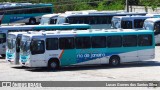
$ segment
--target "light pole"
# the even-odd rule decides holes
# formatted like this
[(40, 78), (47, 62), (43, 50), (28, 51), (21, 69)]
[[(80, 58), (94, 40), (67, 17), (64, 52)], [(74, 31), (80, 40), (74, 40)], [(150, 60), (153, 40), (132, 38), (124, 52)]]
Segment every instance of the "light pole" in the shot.
[(129, 11), (129, 9), (128, 0), (126, 0), (126, 9), (128, 13)]

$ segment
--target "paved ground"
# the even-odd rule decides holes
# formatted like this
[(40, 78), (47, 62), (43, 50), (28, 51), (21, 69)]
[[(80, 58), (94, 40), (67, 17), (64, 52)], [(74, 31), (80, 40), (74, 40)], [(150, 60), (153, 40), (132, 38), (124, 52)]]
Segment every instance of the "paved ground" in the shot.
[[(47, 68), (30, 69), (32, 68), (23, 68), (20, 66), (13, 66), (8, 63), (6, 63), (5, 59), (0, 58), (0, 81), (160, 81), (160, 46), (157, 46), (156, 49), (156, 55), (155, 59), (148, 61), (141, 62), (137, 63), (124, 64), (119, 67), (114, 68), (107, 65), (96, 66), (92, 66), (74, 67), (67, 67), (63, 68), (58, 71), (50, 71), (45, 69)], [(84, 89), (82, 88), (76, 88), (74, 89), (80, 90)], [(139, 89), (146, 90), (144, 88), (136, 88)], [(96, 88), (100, 90), (104, 88)], [(49, 89), (47, 88), (43, 88), (47, 90)], [(54, 88), (58, 90), (60, 89), (58, 88)], [(67, 88), (69, 90), (73, 88)], [(94, 89), (92, 88), (90, 88), (90, 90)], [(110, 88), (110, 90), (114, 89), (112, 88)], [(130, 89), (132, 90), (134, 88)], [(121, 88), (124, 89), (126, 88)]]

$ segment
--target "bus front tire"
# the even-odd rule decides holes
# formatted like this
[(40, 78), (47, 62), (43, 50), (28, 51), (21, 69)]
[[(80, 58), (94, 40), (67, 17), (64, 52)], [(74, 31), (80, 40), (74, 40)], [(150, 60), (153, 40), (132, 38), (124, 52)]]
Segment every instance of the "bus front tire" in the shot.
[(31, 25), (35, 25), (36, 23), (36, 19), (35, 18), (31, 18), (29, 21), (30, 26)]
[(114, 67), (120, 65), (120, 60), (119, 56), (112, 56), (109, 60), (109, 65), (114, 66)]
[(57, 61), (52, 60), (50, 61), (49, 61), (48, 65), (48, 69), (51, 70), (57, 70), (59, 67), (59, 65)]

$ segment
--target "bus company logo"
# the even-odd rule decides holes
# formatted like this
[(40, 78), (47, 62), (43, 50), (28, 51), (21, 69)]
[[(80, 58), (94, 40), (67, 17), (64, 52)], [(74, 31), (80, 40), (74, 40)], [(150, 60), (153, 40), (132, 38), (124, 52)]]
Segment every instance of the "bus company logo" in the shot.
[(2, 87), (12, 87), (11, 84), (11, 82), (2, 82)]

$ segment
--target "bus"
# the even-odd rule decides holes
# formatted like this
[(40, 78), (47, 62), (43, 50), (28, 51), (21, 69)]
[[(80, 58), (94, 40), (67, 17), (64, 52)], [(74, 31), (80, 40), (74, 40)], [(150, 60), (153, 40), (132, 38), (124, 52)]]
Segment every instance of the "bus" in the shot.
[(144, 21), (148, 18), (152, 18), (152, 16), (114, 16), (112, 19), (112, 23), (111, 28), (116, 29), (120, 28), (125, 29), (143, 29), (143, 25)]
[(90, 29), (90, 25), (84, 24), (63, 24), (59, 25), (32, 25), (16, 26), (1, 26), (0, 29), (0, 55), (3, 57), (5, 57), (6, 51), (6, 41), (8, 34), (8, 32), (13, 32), (28, 31), (35, 31), (48, 30), (46, 31), (53, 30), (63, 30), (63, 29), (67, 30), (76, 29), (83, 30)]
[(94, 29), (107, 29), (111, 28), (111, 20), (113, 16), (119, 16), (134, 15), (146, 15), (146, 13), (138, 13), (120, 12), (122, 13), (114, 11), (113, 12), (107, 11), (91, 11), (93, 12), (87, 11), (89, 12), (85, 11), (83, 11), (81, 12), (65, 13), (58, 16), (57, 23), (58, 24), (68, 23), (73, 24), (82, 24), (82, 23), (91, 25), (91, 28)]
[(14, 5), (11, 3), (7, 3), (9, 4), (6, 8), (4, 3), (4, 7), (1, 7), (0, 10), (0, 20), (1, 24), (17, 23), (23, 23), (32, 25), (36, 24), (40, 22), (40, 19), (42, 15), (47, 14), (53, 13), (53, 5), (51, 4), (34, 4), (30, 3), (26, 4), (27, 3), (18, 3)]
[(154, 35), (153, 31), (149, 30), (135, 30), (130, 29), (126, 30), (120, 29), (121, 30), (111, 29), (98, 29), (96, 30), (90, 29), (88, 30), (84, 30), (83, 32), (78, 30), (66, 31), (58, 31), (53, 33), (31, 34), (24, 34), (22, 37), (20, 45), (20, 64), (24, 66), (31, 67), (47, 67), (53, 70), (57, 69), (59, 67), (63, 66), (78, 65), (105, 64), (109, 64), (113, 66), (117, 66), (121, 63), (130, 62), (140, 61), (152, 59), (155, 57), (155, 46)]
[(40, 25), (45, 25), (52, 24), (56, 24), (57, 23), (57, 19), (59, 15), (60, 14), (46, 14), (41, 17)]
[(150, 19), (146, 19), (144, 22), (143, 28), (147, 30), (153, 30), (155, 34), (155, 44), (160, 44), (160, 18), (148, 18)]

